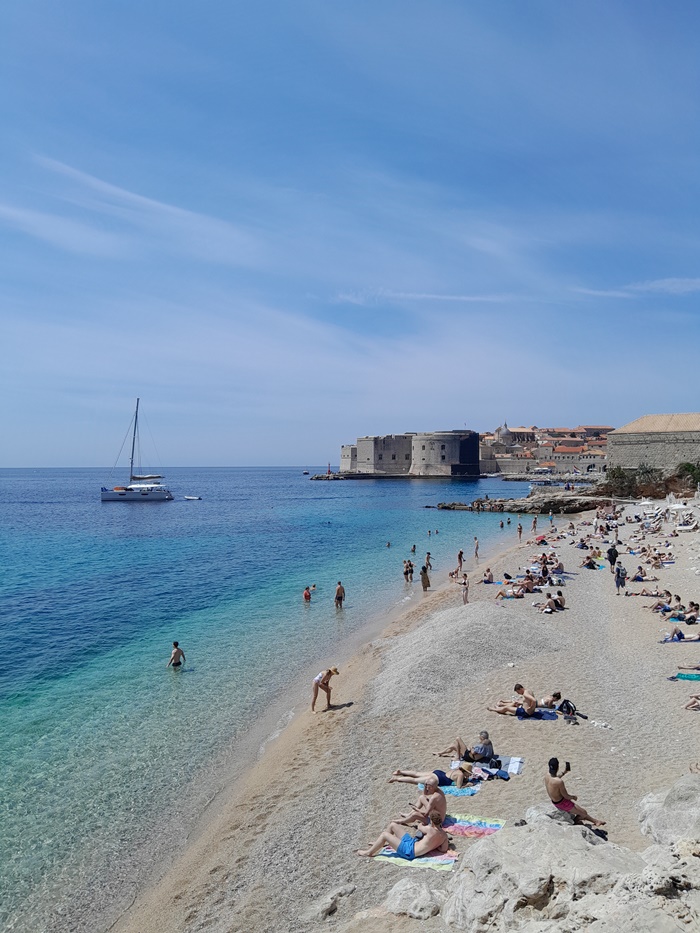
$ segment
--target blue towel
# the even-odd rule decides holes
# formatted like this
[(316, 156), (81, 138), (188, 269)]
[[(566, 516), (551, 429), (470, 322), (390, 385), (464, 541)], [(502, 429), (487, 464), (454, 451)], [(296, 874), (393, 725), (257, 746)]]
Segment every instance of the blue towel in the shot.
[(685, 680), (700, 680), (700, 672), (696, 673), (679, 672), (679, 673), (675, 675), (676, 679)]
[(556, 713), (552, 710), (540, 709), (536, 709), (532, 715), (528, 716), (520, 706), (516, 713), (517, 718), (521, 720), (529, 720), (533, 719), (542, 720), (555, 720), (558, 718)]

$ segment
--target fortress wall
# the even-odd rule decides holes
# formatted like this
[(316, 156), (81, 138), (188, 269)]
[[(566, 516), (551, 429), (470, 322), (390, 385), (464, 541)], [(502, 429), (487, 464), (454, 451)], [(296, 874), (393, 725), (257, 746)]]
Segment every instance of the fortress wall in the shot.
[(608, 468), (621, 467), (627, 470), (635, 470), (643, 464), (660, 470), (665, 474), (671, 474), (681, 462), (700, 463), (700, 432), (658, 433), (623, 433), (619, 434), (611, 433), (608, 437), (607, 458)]

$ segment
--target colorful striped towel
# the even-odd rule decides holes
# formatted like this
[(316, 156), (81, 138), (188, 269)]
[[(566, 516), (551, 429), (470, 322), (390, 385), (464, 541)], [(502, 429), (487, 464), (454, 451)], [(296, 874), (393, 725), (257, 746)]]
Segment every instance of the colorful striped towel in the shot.
[(404, 867), (427, 868), (443, 871), (451, 871), (455, 864), (459, 855), (456, 850), (450, 849), (445, 853), (441, 853), (435, 850), (431, 853), (425, 856), (421, 856), (411, 861), (404, 859), (397, 855), (395, 851), (388, 847), (384, 847), (374, 858), (375, 861), (382, 861), (391, 862), (396, 865)]
[(484, 819), (468, 814), (462, 815), (458, 814), (452, 815), (448, 814), (443, 822), (443, 829), (450, 834), (474, 838), (480, 838), (491, 835), (505, 826), (505, 820), (495, 819)]
[[(474, 796), (479, 790), (479, 784), (476, 785), (466, 785), (461, 788), (454, 786), (443, 786), (440, 788), (446, 796)], [(424, 784), (418, 784), (419, 789), (424, 790)]]

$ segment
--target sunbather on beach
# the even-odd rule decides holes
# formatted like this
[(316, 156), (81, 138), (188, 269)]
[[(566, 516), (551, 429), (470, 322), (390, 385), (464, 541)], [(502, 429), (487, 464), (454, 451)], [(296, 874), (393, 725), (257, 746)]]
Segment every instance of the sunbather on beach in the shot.
[(388, 782), (395, 783), (423, 784), (427, 787), (427, 781), (432, 778), (437, 778), (438, 787), (455, 786), (461, 788), (471, 777), (472, 765), (465, 761), (458, 768), (445, 771), (436, 768), (431, 772), (420, 772), (408, 770), (395, 770)]
[(678, 666), (678, 670), (685, 671), (700, 671), (700, 665), (694, 665), (690, 666)]
[(557, 607), (551, 593), (547, 592), (546, 595), (546, 601), (542, 604), (538, 603), (537, 605), (538, 611), (550, 614), (556, 611)]
[(433, 812), (426, 828), (422, 830), (422, 835), (419, 837), (403, 831), (404, 825), (393, 822), (384, 830), (370, 846), (365, 849), (357, 850), (356, 854), (361, 856), (372, 857), (378, 854), (384, 846), (392, 848), (401, 858), (411, 861), (434, 851), (444, 852), (448, 851), (449, 841), (447, 835), (442, 828), (442, 819), (438, 812)]
[(685, 622), (687, 624), (696, 624), (700, 612), (700, 608), (697, 603), (689, 602), (688, 609), (684, 611), (676, 609), (672, 610), (670, 614), (663, 616), (669, 620)]
[(495, 706), (486, 709), (504, 715), (516, 715), (521, 708), (526, 716), (532, 716), (536, 710), (537, 702), (533, 694), (529, 691), (521, 684), (517, 683), (513, 690), (522, 697), (522, 700), (516, 701), (511, 701), (499, 700)]
[(586, 557), (579, 565), (579, 567), (587, 569), (594, 570), (598, 569), (598, 565), (595, 560), (591, 557)]
[(700, 710), (700, 694), (690, 695), (690, 701), (686, 704), (685, 709), (690, 710)]
[(431, 812), (438, 812), (443, 820), (446, 814), (446, 798), (439, 786), (438, 776), (434, 773), (425, 774), (424, 788), (415, 804), (410, 804), (407, 812), (401, 812), (395, 822), (405, 825), (416, 823), (427, 824)]
[(645, 607), (654, 612), (658, 612), (663, 609), (666, 611), (670, 611), (672, 607), (671, 604), (672, 595), (670, 591), (666, 590), (662, 594), (660, 599), (652, 605)]
[(557, 593), (555, 597), (553, 597), (555, 603), (558, 610), (564, 610), (566, 607), (566, 601), (563, 595), (561, 590), (557, 590)]
[(449, 756), (453, 758), (474, 763), (482, 761), (489, 762), (494, 756), (494, 752), (488, 731), (482, 730), (479, 734), (479, 742), (472, 747), (468, 747), (464, 741), (457, 737), (453, 743), (442, 752), (438, 752), (432, 753), (438, 757), (445, 757)]
[(554, 709), (561, 700), (561, 692), (555, 691), (550, 695), (544, 697), (537, 701), (537, 706), (541, 708)]
[(509, 599), (516, 598), (514, 599), (524, 598), (524, 592), (520, 589), (511, 588), (506, 590), (499, 590), (495, 598), (496, 600), (501, 599)]
[(700, 641), (700, 632), (692, 635), (688, 635), (680, 628), (675, 624), (671, 629), (668, 636), (664, 638), (664, 642), (679, 641), (687, 641), (689, 642)]
[(545, 777), (545, 785), (551, 801), (558, 810), (570, 813), (576, 818), (590, 822), (596, 826), (604, 826), (606, 822), (595, 819), (591, 816), (581, 807), (575, 803), (577, 797), (567, 792), (562, 776), (570, 770), (568, 763), (562, 772), (558, 775), (559, 767), (559, 762), (557, 758), (550, 758), (548, 765), (548, 773)]
[(493, 574), (489, 567), (485, 569), (483, 576), (482, 583), (487, 584), (493, 584)]

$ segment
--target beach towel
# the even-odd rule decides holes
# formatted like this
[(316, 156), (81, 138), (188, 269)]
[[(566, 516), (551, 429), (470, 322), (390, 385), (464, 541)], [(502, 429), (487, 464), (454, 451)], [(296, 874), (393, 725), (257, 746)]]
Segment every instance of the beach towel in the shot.
[[(524, 760), (522, 757), (494, 755), (501, 760), (501, 769), (511, 775), (517, 775), (521, 774), (524, 766)], [(491, 768), (484, 765), (479, 765), (475, 764), (472, 771), (473, 777), (479, 777), (479, 772), (481, 772), (486, 776), (495, 775), (498, 769)], [(455, 764), (453, 762), (453, 767), (457, 767), (459, 763)]]
[(459, 855), (456, 850), (450, 849), (445, 853), (440, 853), (436, 851), (409, 861), (400, 857), (389, 847), (385, 847), (374, 857), (374, 861), (386, 861), (402, 867), (429, 868), (434, 870), (451, 871), (455, 864)]
[(480, 818), (469, 814), (456, 814), (452, 815), (448, 814), (443, 822), (443, 828), (447, 833), (471, 838), (481, 838), (491, 835), (505, 826), (505, 820)]
[(520, 720), (555, 720), (558, 718), (556, 712), (552, 710), (542, 709), (536, 709), (532, 715), (527, 716), (521, 706), (517, 708), (516, 717)]
[(696, 681), (700, 679), (700, 672), (696, 673), (679, 672), (679, 673), (675, 675), (675, 679)]
[[(443, 786), (440, 788), (446, 796), (456, 796), (461, 797), (472, 796), (479, 792), (480, 788), (478, 784), (474, 785), (467, 784), (461, 788), (454, 786)], [(418, 786), (419, 789), (424, 789), (424, 785), (420, 784)]]

